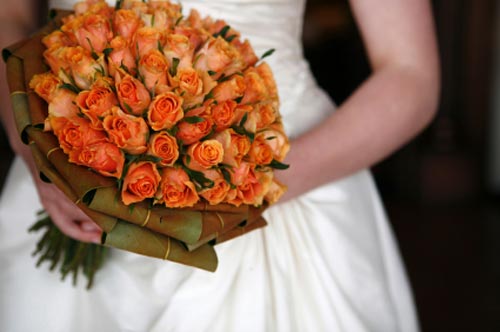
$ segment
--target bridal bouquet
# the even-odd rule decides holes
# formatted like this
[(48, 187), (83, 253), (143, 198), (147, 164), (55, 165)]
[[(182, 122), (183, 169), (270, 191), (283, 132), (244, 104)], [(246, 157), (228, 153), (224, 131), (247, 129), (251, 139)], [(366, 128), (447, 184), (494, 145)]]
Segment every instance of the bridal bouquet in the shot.
[[(278, 110), (278, 94), (271, 70), (263, 60), (271, 51), (258, 58), (247, 40), (243, 40), (238, 32), (223, 21), (201, 16), (195, 9), (186, 17), (182, 16), (181, 6), (167, 1), (118, 1), (114, 9), (100, 0), (89, 0), (76, 4), (72, 13), (59, 12), (52, 22), (30, 39), (4, 50), (17, 127), (23, 140), (29, 144), (42, 178), (55, 184), (104, 230), (101, 244), (214, 271), (218, 261), (212, 246), (267, 224), (261, 215), (265, 208), (279, 199), (286, 188), (274, 178), (274, 170), (288, 167), (283, 162), (289, 147)], [(39, 251), (45, 246), (45, 259), (59, 256), (57, 246), (46, 239), (39, 244)]]

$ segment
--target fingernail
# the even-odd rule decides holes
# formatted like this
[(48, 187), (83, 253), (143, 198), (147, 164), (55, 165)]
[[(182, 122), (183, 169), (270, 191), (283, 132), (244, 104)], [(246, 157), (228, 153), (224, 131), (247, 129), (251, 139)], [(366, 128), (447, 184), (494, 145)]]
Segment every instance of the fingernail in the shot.
[(83, 230), (88, 232), (95, 231), (99, 230), (99, 229), (95, 224), (88, 222), (81, 224), (81, 227)]

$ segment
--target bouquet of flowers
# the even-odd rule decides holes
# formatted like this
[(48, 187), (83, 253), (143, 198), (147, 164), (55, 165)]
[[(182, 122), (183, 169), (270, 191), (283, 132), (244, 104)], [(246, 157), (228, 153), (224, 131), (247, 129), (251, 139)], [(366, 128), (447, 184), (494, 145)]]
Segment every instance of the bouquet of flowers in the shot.
[[(101, 0), (89, 0), (76, 4), (72, 13), (59, 11), (48, 25), (31, 38), (4, 50), (12, 101), (18, 129), (24, 142), (29, 143), (42, 178), (55, 184), (104, 230), (101, 244), (214, 271), (218, 261), (212, 246), (267, 224), (261, 215), (268, 205), (277, 202), (286, 187), (274, 178), (274, 170), (287, 168), (283, 161), (290, 147), (278, 111), (279, 102), (277, 90), (270, 67), (262, 60), (270, 51), (258, 58), (247, 40), (242, 40), (239, 32), (222, 21), (202, 16), (194, 9), (184, 18), (180, 5), (164, 1), (118, 1), (114, 9)], [(39, 244), (39, 252), (45, 246), (45, 258), (59, 257), (59, 247), (46, 239)], [(64, 258), (68, 266), (82, 254), (77, 246), (70, 251), (77, 253)]]

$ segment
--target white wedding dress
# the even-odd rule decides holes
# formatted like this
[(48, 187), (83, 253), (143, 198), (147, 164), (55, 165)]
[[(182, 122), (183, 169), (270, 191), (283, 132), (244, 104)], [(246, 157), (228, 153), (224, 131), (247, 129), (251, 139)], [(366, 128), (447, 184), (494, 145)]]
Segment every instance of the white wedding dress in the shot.
[[(41, 207), (28, 172), (20, 160), (16, 158), (0, 200), (0, 332), (25, 331), (76, 332), (101, 331), (185, 331), (190, 332), (213, 331), (278, 331), (413, 332), (418, 330), (414, 306), (401, 259), (370, 173), (365, 171), (317, 189), (294, 200), (268, 209), (265, 214), (269, 226), (216, 247), (219, 259), (219, 266), (215, 274), (177, 264), (115, 250), (101, 271), (97, 273), (94, 287), (89, 291), (85, 290), (83, 276), (78, 287), (73, 287), (70, 278), (63, 282), (44, 265), (37, 270), (31, 253), (39, 236), (27, 233), (27, 229), (35, 220), (35, 212)], [(313, 126), (334, 111), (334, 106), (325, 93), (318, 88), (303, 57), (301, 39), (304, 0), (182, 0), (184, 14), (193, 6), (202, 14), (224, 19), (251, 41), (258, 55), (273, 47), (277, 51), (267, 59), (275, 74), (279, 89), (282, 113), (287, 131), (292, 138)], [(52, 7), (71, 8), (73, 1), (52, 1)]]

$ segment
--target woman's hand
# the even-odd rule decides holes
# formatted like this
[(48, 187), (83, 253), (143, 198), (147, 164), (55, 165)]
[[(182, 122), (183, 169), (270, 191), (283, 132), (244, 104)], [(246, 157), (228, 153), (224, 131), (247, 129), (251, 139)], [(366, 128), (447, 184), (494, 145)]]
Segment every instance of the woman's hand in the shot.
[(36, 185), (41, 202), (53, 221), (63, 233), (70, 237), (83, 242), (87, 242), (100, 243), (102, 232), (100, 228), (58, 189), (55, 185), (43, 182), (39, 179), (35, 179)]

